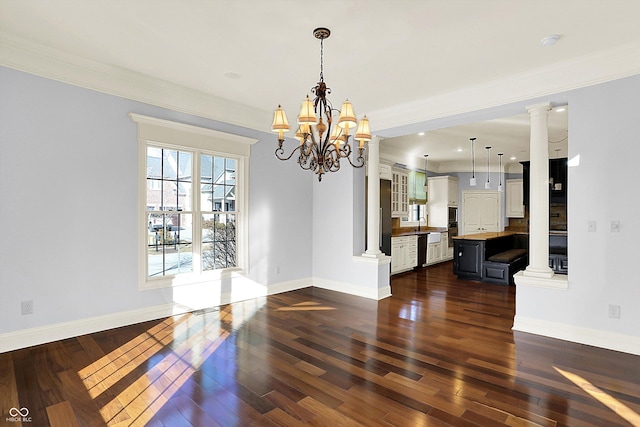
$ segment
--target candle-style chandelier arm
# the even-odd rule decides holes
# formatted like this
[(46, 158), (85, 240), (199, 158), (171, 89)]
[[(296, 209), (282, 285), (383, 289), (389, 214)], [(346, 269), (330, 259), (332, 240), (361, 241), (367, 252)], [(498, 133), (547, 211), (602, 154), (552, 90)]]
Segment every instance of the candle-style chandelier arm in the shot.
[(297, 151), (301, 149), (302, 147), (301, 145), (297, 146), (288, 156), (285, 156), (285, 152), (283, 148), (282, 147), (282, 143), (280, 143), (278, 148), (276, 148), (275, 152), (275, 156), (280, 160), (286, 161), (287, 160), (291, 159), (296, 152)]
[(364, 149), (362, 148), (358, 148), (358, 156), (356, 159), (357, 163), (352, 162), (351, 157), (351, 148), (349, 145), (349, 152), (343, 157), (346, 157), (349, 162), (353, 167), (358, 168), (362, 167), (364, 165), (365, 159), (363, 155), (364, 151)]

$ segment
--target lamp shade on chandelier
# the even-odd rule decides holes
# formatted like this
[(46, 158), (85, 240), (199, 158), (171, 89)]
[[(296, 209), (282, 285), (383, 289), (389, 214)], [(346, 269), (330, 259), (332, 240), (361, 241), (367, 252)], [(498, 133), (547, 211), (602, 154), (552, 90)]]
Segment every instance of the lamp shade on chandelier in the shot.
[[(320, 80), (311, 90), (315, 96), (313, 100), (307, 95), (301, 107), (297, 122), (299, 126), (294, 136), (301, 142), (287, 156), (283, 147), (284, 139), (284, 132), (291, 130), (285, 113), (280, 104), (275, 111), (271, 130), (278, 133), (278, 147), (275, 152), (276, 157), (281, 160), (288, 160), (298, 153), (298, 163), (302, 169), (314, 171), (318, 176), (320, 182), (324, 173), (338, 171), (340, 167), (340, 160), (345, 157), (353, 167), (359, 168), (364, 166), (364, 144), (371, 140), (371, 133), (368, 119), (364, 116), (358, 123), (352, 104), (347, 99), (342, 105), (340, 110), (334, 109), (331, 103), (325, 96), (332, 91), (325, 84), (323, 74), (323, 41), (331, 35), (328, 28), (316, 28), (313, 33), (316, 38), (320, 39)], [(353, 129), (357, 129), (353, 138), (359, 142), (355, 162), (351, 160), (353, 151), (350, 142), (351, 133)]]

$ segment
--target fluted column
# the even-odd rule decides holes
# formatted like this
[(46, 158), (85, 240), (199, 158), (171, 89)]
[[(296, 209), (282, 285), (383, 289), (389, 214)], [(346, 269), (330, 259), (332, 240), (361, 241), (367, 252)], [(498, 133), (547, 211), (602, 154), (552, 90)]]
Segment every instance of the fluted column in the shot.
[(531, 132), (530, 137), (530, 189), (529, 218), (530, 222), (529, 233), (529, 264), (524, 272), (525, 276), (548, 278), (553, 276), (553, 271), (548, 267), (549, 245), (549, 167), (548, 144), (548, 113), (551, 107), (548, 102), (527, 107), (530, 117)]
[(364, 256), (373, 257), (381, 257), (384, 255), (380, 250), (380, 189), (379, 156), (379, 151), (380, 137), (374, 135), (369, 142), (367, 147), (368, 155), (367, 165), (368, 171), (367, 204), (367, 247)]

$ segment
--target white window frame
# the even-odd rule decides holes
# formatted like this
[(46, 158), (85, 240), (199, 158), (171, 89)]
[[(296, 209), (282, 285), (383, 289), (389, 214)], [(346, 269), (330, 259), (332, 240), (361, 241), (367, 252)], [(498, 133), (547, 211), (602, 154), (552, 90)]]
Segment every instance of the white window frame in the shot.
[[(138, 125), (138, 286), (139, 290), (147, 290), (221, 280), (234, 274), (248, 274), (248, 204), (250, 147), (258, 140), (201, 127), (130, 113), (129, 117)], [(192, 179), (193, 224), (192, 228), (193, 272), (159, 277), (148, 277), (147, 236), (147, 182), (146, 159), (148, 146), (193, 152), (192, 166), (195, 173)], [(231, 158), (237, 160), (236, 183), (236, 210), (238, 214), (236, 225), (236, 267), (202, 272), (200, 254), (201, 237), (200, 188), (200, 154)]]

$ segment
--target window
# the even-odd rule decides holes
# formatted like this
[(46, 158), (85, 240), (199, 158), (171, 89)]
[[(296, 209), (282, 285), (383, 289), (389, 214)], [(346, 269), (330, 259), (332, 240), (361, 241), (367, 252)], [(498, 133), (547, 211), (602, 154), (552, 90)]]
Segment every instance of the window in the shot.
[(148, 223), (147, 254), (147, 276), (151, 278), (155, 277), (172, 275), (193, 271), (193, 242), (192, 237), (193, 221), (192, 198), (192, 163), (193, 153), (189, 152), (153, 146), (148, 144), (146, 150), (146, 219)]
[(237, 263), (236, 254), (236, 226), (239, 213), (236, 209), (236, 177), (237, 161), (231, 158), (227, 158), (210, 155), (201, 155), (201, 172), (200, 176), (201, 194), (202, 242), (202, 269), (206, 271), (225, 268), (236, 267)]
[(411, 226), (426, 225), (427, 221), (427, 204), (411, 204), (409, 206), (408, 217), (401, 217), (401, 226), (406, 227)]
[(255, 140), (183, 124), (132, 114), (131, 118), (138, 124), (138, 149), (140, 160), (140, 212), (141, 227), (139, 246), (140, 289), (149, 289), (221, 279), (229, 271), (246, 270), (247, 250), (247, 170), (250, 146)]

